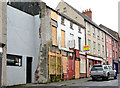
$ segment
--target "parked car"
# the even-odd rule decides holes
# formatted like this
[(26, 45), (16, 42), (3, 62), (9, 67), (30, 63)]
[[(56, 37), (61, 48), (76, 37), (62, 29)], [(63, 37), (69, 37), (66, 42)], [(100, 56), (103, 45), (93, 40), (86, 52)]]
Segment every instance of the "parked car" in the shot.
[(91, 74), (92, 80), (94, 80), (98, 78), (102, 78), (104, 81), (104, 79), (109, 80), (110, 77), (114, 77), (114, 79), (117, 79), (117, 74), (116, 70), (112, 69), (112, 66), (108, 65), (105, 65), (98, 64), (94, 65), (91, 69), (90, 74)]

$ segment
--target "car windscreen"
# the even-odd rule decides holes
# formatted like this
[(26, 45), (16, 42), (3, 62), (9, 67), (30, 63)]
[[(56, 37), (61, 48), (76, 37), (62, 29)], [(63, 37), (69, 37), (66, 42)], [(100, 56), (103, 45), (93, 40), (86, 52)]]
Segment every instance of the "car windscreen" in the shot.
[(100, 71), (104, 69), (101, 67), (92, 67), (91, 71)]

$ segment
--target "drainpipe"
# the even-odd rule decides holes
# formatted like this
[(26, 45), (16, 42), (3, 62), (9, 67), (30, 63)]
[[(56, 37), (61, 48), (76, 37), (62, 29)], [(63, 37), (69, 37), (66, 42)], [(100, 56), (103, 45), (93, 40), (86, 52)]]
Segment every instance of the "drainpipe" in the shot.
[[(88, 67), (87, 58), (87, 52), (85, 52), (86, 65), (86, 73), (86, 77), (88, 77), (88, 70), (87, 69), (88, 69), (87, 65)], [(86, 41), (87, 41), (86, 38), (86, 21), (85, 24), (85, 46), (87, 44)]]
[(1, 80), (2, 74), (2, 47), (0, 43), (0, 63), (1, 61), (0, 66), (0, 87), (3, 87), (1, 86), (1, 82), (2, 78)]

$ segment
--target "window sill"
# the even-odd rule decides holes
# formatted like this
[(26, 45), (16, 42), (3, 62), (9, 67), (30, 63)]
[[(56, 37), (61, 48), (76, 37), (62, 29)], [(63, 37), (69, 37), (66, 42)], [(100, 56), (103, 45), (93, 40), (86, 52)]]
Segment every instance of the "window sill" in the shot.
[(71, 26), (70, 29), (74, 30)]
[(66, 25), (62, 23), (61, 23), (64, 27)]
[(53, 45), (51, 46), (58, 47), (58, 45), (52, 44)]
[(78, 33), (82, 34), (82, 32), (78, 31)]
[(97, 39), (100, 40), (99, 36)]

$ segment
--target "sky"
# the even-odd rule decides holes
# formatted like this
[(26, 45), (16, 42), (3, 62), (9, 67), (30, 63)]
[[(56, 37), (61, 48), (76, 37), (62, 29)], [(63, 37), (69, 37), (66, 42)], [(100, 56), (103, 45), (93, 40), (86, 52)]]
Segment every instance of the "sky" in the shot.
[[(85, 12), (85, 10), (90, 8), (92, 11), (92, 20), (99, 25), (100, 24), (102, 24), (111, 29), (117, 32), (118, 32), (118, 3), (120, 0), (63, 0), (66, 2), (76, 9), (81, 12), (84, 10)], [(41, 0), (44, 2), (49, 6), (54, 9), (56, 8), (58, 4), (61, 0)]]

